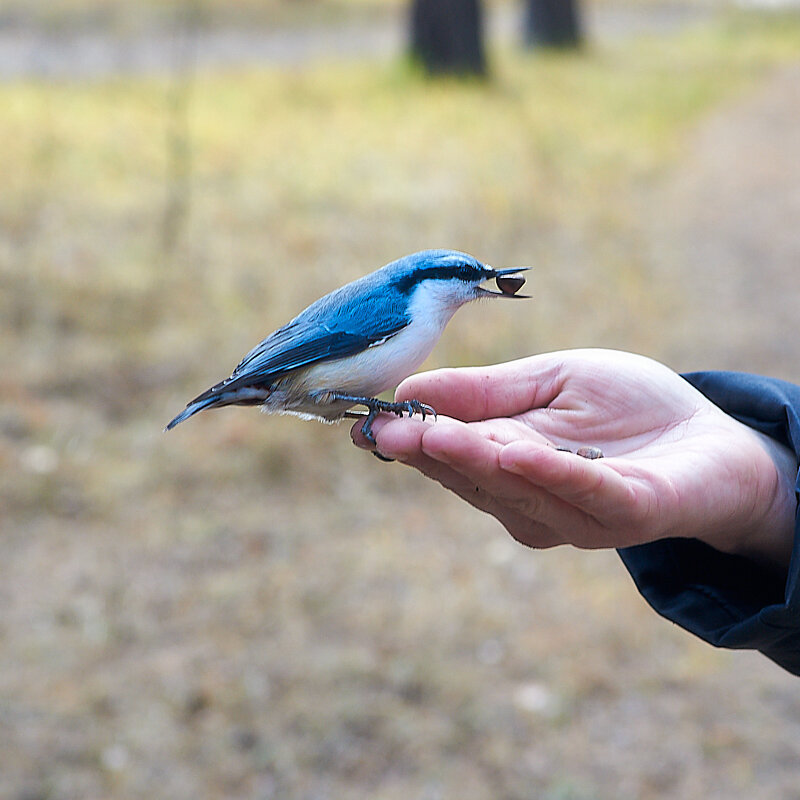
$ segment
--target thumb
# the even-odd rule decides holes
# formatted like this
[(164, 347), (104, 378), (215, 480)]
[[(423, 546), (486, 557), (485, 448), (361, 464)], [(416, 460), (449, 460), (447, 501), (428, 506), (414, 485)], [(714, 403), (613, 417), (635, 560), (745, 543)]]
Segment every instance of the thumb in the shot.
[(432, 406), (438, 413), (465, 421), (474, 421), (498, 417), (512, 416), (534, 408), (546, 407), (559, 393), (563, 384), (561, 362), (554, 354), (543, 354), (500, 364), (481, 367), (448, 368), (410, 376), (399, 385), (396, 392), (397, 401), (416, 399)]

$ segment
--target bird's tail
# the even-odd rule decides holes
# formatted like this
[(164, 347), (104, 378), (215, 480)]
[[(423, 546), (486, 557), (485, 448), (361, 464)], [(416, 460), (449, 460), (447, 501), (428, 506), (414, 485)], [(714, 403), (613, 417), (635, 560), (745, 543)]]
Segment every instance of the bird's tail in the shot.
[(185, 409), (168, 423), (164, 430), (168, 431), (195, 414), (205, 409), (230, 405), (261, 405), (270, 394), (270, 389), (266, 387), (258, 387), (246, 386), (227, 391), (223, 389), (225, 381), (211, 388), (190, 402)]
[(164, 429), (165, 432), (170, 430), (193, 415), (204, 409), (218, 404), (218, 398), (213, 397), (209, 397), (199, 401), (193, 401), (180, 413), (171, 420)]

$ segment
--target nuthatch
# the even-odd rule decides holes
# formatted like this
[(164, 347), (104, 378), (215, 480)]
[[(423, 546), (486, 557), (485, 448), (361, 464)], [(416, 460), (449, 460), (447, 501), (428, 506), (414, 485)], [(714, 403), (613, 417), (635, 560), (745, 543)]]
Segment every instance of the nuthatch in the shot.
[[(455, 311), (465, 303), (483, 297), (523, 297), (517, 294), (525, 279), (517, 274), (529, 268), (523, 267), (496, 270), (466, 254), (449, 250), (429, 250), (406, 256), (336, 290), (313, 303), (290, 322), (272, 333), (245, 356), (230, 377), (203, 392), (166, 426), (167, 431), (201, 410), (231, 405), (260, 405), (265, 412), (290, 414), (332, 423), (346, 416), (364, 416), (363, 435), (374, 445), (371, 424), (379, 412), (436, 415), (433, 408), (416, 400), (389, 402), (376, 399), (376, 395), (394, 386), (413, 372), (428, 356)], [(481, 283), (495, 278), (500, 293), (481, 288)], [(368, 409), (367, 415), (352, 414), (349, 409), (360, 404)]]

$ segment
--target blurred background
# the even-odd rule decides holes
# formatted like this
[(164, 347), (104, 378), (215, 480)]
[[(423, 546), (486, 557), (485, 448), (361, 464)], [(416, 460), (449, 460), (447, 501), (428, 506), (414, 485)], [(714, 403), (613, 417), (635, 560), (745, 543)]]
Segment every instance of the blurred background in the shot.
[(797, 681), (757, 654), (716, 651), (656, 616), (642, 601), (614, 553), (524, 550), (491, 521), (399, 465), (384, 465), (351, 446), (347, 426), (331, 427), (239, 409), (204, 414), (165, 437), (161, 428), (194, 395), (227, 374), (253, 344), (317, 297), (403, 254), (429, 247), (461, 248), (494, 265), (534, 264), (528, 303), (471, 305), (455, 316), (426, 366), (484, 364), (554, 349), (600, 345), (645, 353), (679, 370), (742, 369), (800, 381), (800, 341), (796, 334), (800, 288), (800, 16), (794, 3), (691, 4), (581, 0), (568, 18), (547, 2), (364, 0), (147, 0), (3, 0), (0, 20), (0, 796), (14, 800), (118, 798), (224, 798), (560, 800), (800, 798), (800, 698)]

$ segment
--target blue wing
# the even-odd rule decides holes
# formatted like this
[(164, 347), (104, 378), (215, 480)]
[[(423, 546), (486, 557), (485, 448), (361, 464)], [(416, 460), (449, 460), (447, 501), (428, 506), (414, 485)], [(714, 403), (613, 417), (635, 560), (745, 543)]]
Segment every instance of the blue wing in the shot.
[(323, 328), (313, 331), (312, 338), (305, 338), (297, 344), (283, 346), (275, 341), (276, 335), (269, 337), (245, 357), (225, 384), (226, 389), (252, 383), (266, 383), (292, 370), (318, 362), (344, 358), (361, 352), (371, 346), (392, 336), (408, 324), (404, 321), (399, 325), (372, 332), (368, 335), (354, 333), (347, 331), (329, 331)]
[(408, 325), (409, 319), (397, 308), (396, 299), (380, 292), (354, 292), (352, 283), (312, 304), (296, 318), (267, 337), (245, 356), (229, 378), (211, 387), (191, 402), (196, 403), (216, 395), (223, 390), (228, 391), (247, 386), (267, 386), (290, 371), (318, 362), (339, 359), (354, 355), (396, 334)]

